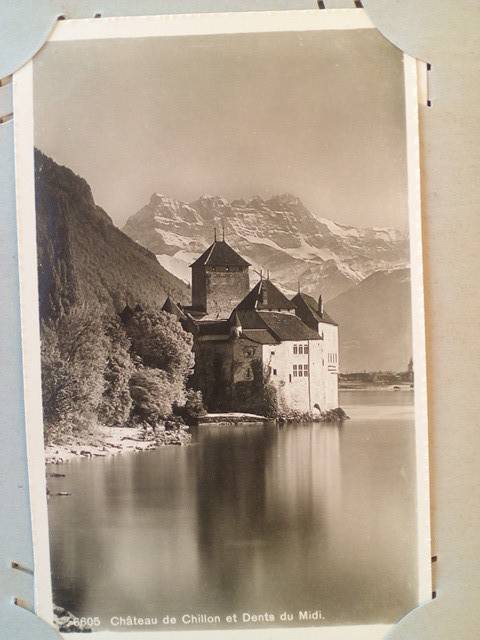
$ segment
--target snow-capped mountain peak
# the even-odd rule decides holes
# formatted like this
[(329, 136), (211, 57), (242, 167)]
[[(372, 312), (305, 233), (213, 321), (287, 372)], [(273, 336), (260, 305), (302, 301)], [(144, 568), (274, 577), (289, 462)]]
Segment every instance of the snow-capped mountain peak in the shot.
[(146, 206), (129, 218), (124, 228), (125, 233), (155, 253), (161, 264), (184, 280), (189, 280), (188, 264), (211, 244), (215, 229), (223, 229), (228, 242), (252, 264), (253, 270), (269, 269), (272, 279), (287, 290), (296, 290), (299, 280), (304, 291), (315, 296), (321, 291), (326, 301), (353, 286), (376, 271), (408, 265), (408, 241), (405, 233), (395, 229), (363, 228), (339, 224), (330, 219), (318, 217), (308, 210), (299, 198), (289, 193), (280, 194), (264, 199), (257, 195), (247, 199), (237, 199), (230, 201), (224, 197), (205, 194), (190, 203), (179, 201), (160, 193), (154, 193)]

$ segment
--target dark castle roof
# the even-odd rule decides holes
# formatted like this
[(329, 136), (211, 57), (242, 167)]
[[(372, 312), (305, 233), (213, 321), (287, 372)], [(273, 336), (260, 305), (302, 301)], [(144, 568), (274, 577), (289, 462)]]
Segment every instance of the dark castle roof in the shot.
[(314, 298), (302, 292), (298, 292), (292, 300), (292, 302), (297, 310), (311, 319), (316, 323), (321, 322), (331, 324), (337, 326), (337, 324), (324, 310), (321, 314), (318, 309), (318, 305)]
[(229, 245), (223, 240), (221, 241), (216, 241), (189, 266), (191, 267), (198, 266), (238, 267), (245, 268), (251, 265), (243, 258)]
[(282, 341), (303, 340), (316, 340), (320, 339), (319, 333), (309, 327), (297, 316), (289, 313), (271, 311), (243, 310), (237, 307), (236, 313), (236, 317), (240, 322), (243, 331), (243, 335), (263, 344), (275, 344)]
[(260, 280), (255, 286), (239, 304), (237, 309), (246, 310), (291, 310), (295, 309), (295, 305), (269, 280)]
[(231, 325), (229, 319), (219, 320), (194, 320), (194, 325), (199, 335), (217, 335), (226, 336), (230, 335)]
[(183, 320), (187, 318), (185, 314), (176, 303), (168, 295), (162, 308), (162, 310), (168, 313), (175, 315), (178, 319)]
[(320, 340), (319, 333), (309, 327), (298, 317), (294, 315), (277, 312), (259, 312), (258, 314), (272, 334), (280, 341), (307, 340)]

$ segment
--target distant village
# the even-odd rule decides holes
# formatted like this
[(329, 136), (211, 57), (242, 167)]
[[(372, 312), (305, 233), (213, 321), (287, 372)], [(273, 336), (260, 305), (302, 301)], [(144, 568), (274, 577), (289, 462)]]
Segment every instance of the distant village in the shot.
[(251, 289), (249, 269), (251, 265), (226, 242), (216, 239), (190, 266), (192, 270), (191, 287), (192, 295), (191, 306), (181, 305), (169, 296), (162, 309), (176, 316), (184, 329), (193, 335), (195, 360), (194, 387), (201, 390), (210, 411), (252, 411), (255, 407), (255, 384), (260, 379), (266, 381), (276, 393), (280, 405), (286, 410), (304, 412), (325, 412), (338, 407), (338, 325), (324, 310), (321, 296), (316, 300), (300, 290), (290, 301), (271, 280), (263, 277)]

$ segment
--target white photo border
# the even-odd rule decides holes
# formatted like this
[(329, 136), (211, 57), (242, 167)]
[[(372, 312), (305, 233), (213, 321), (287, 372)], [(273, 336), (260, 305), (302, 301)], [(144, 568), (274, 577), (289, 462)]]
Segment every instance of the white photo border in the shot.
[[(16, 194), (19, 259), (25, 421), (34, 557), (34, 608), (37, 615), (52, 624), (52, 599), (42, 409), (34, 169), (33, 76), (33, 61), (29, 61), (13, 77)], [(424, 301), (418, 105), (418, 83), (420, 63), (408, 55), (403, 54), (407, 155), (413, 349), (415, 368), (416, 503), (417, 511), (417, 583), (418, 605), (428, 602), (432, 596), (430, 528), (427, 384)], [(48, 41), (62, 41), (197, 35), (367, 29), (376, 28), (362, 9), (329, 9), (323, 10), (303, 10), (159, 15), (58, 21)], [(128, 640), (143, 640), (181, 635), (186, 639), (204, 640), (214, 637), (246, 637), (264, 639), (296, 636), (305, 639), (339, 640), (347, 637), (351, 640), (381, 640), (394, 625), (381, 624), (330, 627), (216, 630), (166, 631), (128, 631)], [(125, 632), (95, 631), (91, 637), (125, 638)], [(69, 633), (67, 637), (73, 640), (84, 638), (82, 633)]]

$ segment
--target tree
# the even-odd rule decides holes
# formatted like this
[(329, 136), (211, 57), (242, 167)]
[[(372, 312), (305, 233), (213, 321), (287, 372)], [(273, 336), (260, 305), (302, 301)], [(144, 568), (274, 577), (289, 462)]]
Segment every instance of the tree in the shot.
[(184, 405), (180, 405), (174, 402), (173, 409), (173, 413), (184, 419), (187, 424), (192, 424), (200, 417), (207, 413), (204, 406), (202, 392), (198, 390), (188, 389), (185, 395), (185, 401)]
[(163, 370), (142, 367), (133, 374), (130, 380), (130, 392), (133, 402), (133, 415), (138, 417), (142, 421), (148, 423), (155, 429), (158, 422), (171, 414), (173, 404), (178, 398), (181, 392), (178, 383), (172, 382), (167, 373)]
[(137, 307), (126, 321), (126, 328), (127, 334), (131, 341), (133, 352), (141, 358), (144, 366), (165, 371), (172, 382), (180, 380), (184, 381), (191, 374), (194, 363), (192, 349), (193, 339), (191, 335), (183, 330), (182, 326), (174, 316), (163, 311), (145, 310)]
[(105, 385), (99, 409), (99, 420), (108, 426), (118, 426), (123, 425), (128, 421), (132, 405), (129, 382), (134, 371), (134, 367), (130, 355), (131, 344), (118, 318), (105, 316), (104, 321), (104, 326), (108, 347), (104, 373), (104, 379)]
[(90, 308), (84, 305), (76, 305), (71, 307), (67, 313), (62, 313), (56, 321), (51, 320), (41, 324), (42, 391), (44, 418), (47, 437), (59, 432), (71, 432), (88, 424), (96, 419), (96, 414), (104, 389), (104, 374), (107, 352), (107, 346), (98, 309)]

